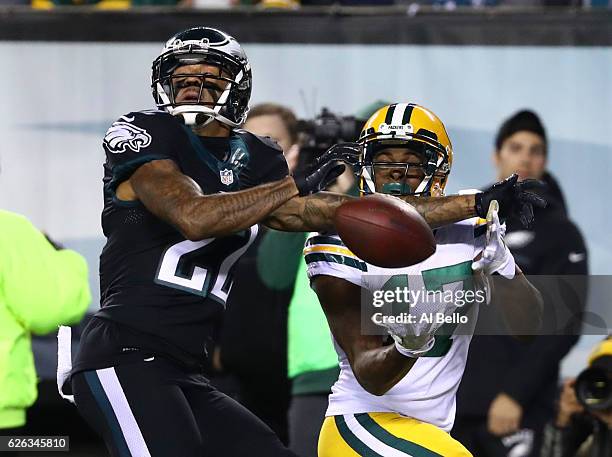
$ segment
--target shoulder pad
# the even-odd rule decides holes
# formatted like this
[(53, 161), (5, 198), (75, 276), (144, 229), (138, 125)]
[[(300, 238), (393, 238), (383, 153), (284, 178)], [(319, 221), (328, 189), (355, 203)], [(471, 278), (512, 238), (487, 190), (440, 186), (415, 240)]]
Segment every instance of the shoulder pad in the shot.
[(309, 266), (314, 263), (336, 264), (335, 267), (348, 267), (349, 269), (356, 270), (363, 272), (367, 271), (367, 264), (349, 250), (337, 235), (333, 235), (313, 234), (306, 241), (304, 251), (305, 261)]
[(133, 122), (136, 120), (150, 121), (169, 120), (174, 120), (175, 122), (179, 122), (176, 118), (167, 112), (165, 111), (152, 109), (150, 110), (132, 111), (118, 118), (116, 122)]
[(164, 111), (158, 110), (145, 110), (141, 111), (136, 111), (130, 112), (121, 116), (116, 120), (114, 121), (112, 125), (119, 124), (131, 124), (145, 126), (151, 126), (166, 125), (170, 123), (174, 126), (180, 123), (175, 117)]
[[(176, 136), (184, 134), (178, 121), (167, 112), (155, 110), (135, 111), (119, 117), (108, 129), (104, 137), (103, 144), (106, 150), (114, 155), (128, 152), (137, 153), (146, 148), (148, 154), (155, 154), (160, 155), (162, 150), (169, 144), (176, 142)], [(168, 154), (164, 152), (162, 155)]]
[(234, 132), (242, 137), (246, 141), (250, 141), (253, 143), (258, 143), (262, 144), (267, 147), (273, 149), (282, 153), (282, 149), (275, 140), (269, 137), (260, 136), (246, 130), (242, 129), (234, 129)]

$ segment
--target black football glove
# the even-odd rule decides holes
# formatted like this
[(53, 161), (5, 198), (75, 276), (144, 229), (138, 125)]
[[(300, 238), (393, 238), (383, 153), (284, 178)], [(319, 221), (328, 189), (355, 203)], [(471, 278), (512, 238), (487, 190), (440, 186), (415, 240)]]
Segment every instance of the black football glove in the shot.
[(294, 176), (294, 180), (300, 196), (304, 196), (319, 192), (327, 187), (339, 176), (345, 171), (345, 164), (337, 160), (331, 160), (318, 163), (316, 164), (314, 170), (303, 176)]
[(312, 194), (325, 189), (339, 176), (345, 171), (345, 163), (354, 168), (358, 165), (361, 146), (357, 143), (340, 143), (330, 147), (327, 151), (318, 157), (314, 162), (311, 173), (304, 176), (293, 177), (297, 186), (301, 196)]
[(315, 162), (315, 166), (323, 162), (327, 162), (331, 160), (335, 160), (343, 162), (353, 168), (358, 167), (361, 149), (361, 145), (358, 143), (346, 142), (348, 143), (341, 143), (331, 146), (325, 153), (318, 157)]
[(532, 223), (534, 218), (533, 205), (542, 208), (546, 207), (546, 200), (539, 196), (528, 190), (537, 190), (546, 187), (543, 182), (533, 179), (527, 179), (518, 183), (518, 175), (514, 174), (506, 179), (495, 184), (489, 189), (481, 193), (476, 194), (476, 202), (475, 206), (477, 215), (482, 218), (486, 218), (489, 206), (492, 200), (497, 200), (500, 206), (499, 214), (500, 218), (505, 219), (509, 217), (518, 217), (524, 227), (529, 227)]

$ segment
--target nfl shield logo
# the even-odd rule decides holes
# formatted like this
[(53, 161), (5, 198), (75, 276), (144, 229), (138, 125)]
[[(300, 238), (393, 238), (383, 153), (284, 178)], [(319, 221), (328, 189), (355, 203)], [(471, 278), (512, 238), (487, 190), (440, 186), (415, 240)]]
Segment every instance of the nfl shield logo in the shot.
[(233, 172), (231, 169), (222, 169), (224, 170), (220, 170), (220, 177), (221, 183), (227, 186), (231, 185), (234, 181)]

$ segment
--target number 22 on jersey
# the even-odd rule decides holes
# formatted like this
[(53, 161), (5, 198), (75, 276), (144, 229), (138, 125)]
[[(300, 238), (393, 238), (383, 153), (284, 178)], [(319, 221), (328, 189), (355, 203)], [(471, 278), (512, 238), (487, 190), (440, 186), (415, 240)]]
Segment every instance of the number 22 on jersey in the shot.
[(155, 279), (156, 283), (205, 297), (209, 296), (214, 299), (225, 303), (232, 284), (231, 270), (235, 263), (246, 251), (257, 235), (258, 228), (257, 224), (249, 229), (223, 238), (210, 238), (198, 241), (185, 240), (172, 245), (166, 249), (161, 259)]

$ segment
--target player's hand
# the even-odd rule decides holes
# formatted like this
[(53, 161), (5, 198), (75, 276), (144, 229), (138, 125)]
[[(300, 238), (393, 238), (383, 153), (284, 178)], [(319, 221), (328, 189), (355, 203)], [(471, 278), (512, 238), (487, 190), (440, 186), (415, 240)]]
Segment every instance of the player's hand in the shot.
[(396, 349), (404, 356), (415, 358), (420, 356), (430, 351), (435, 343), (435, 336), (428, 334), (416, 336), (414, 335), (406, 335), (402, 336), (388, 329), (389, 333), (394, 340)]
[(494, 399), (489, 408), (487, 424), (488, 431), (494, 435), (499, 436), (507, 435), (518, 431), (521, 423), (523, 411), (521, 405), (512, 398), (506, 394), (500, 393)]
[(362, 146), (358, 143), (350, 142), (339, 143), (332, 146), (315, 161), (315, 165), (321, 161), (338, 160), (354, 168), (359, 164), (361, 150)]
[(511, 279), (515, 276), (516, 265), (513, 257), (503, 239), (505, 232), (505, 226), (500, 223), (498, 212), (498, 204), (496, 200), (492, 200), (487, 215), (487, 226), (485, 247), (479, 260), (472, 263), (472, 270), (475, 272), (481, 272), (487, 275), (491, 275), (496, 272), (507, 279)]
[(561, 428), (567, 427), (569, 425), (572, 415), (581, 413), (584, 411), (584, 407), (578, 402), (574, 386), (575, 384), (575, 379), (567, 379), (564, 383), (559, 403), (559, 410), (556, 418), (555, 425)]
[(315, 163), (313, 171), (302, 176), (294, 176), (294, 180), (300, 196), (304, 196), (316, 193), (326, 188), (345, 171), (345, 166), (343, 162), (331, 156), (324, 160), (322, 155)]
[(506, 179), (495, 184), (489, 189), (483, 192), (476, 194), (476, 201), (475, 208), (478, 216), (484, 218), (488, 210), (491, 201), (496, 200), (500, 203), (500, 217), (503, 219), (514, 216), (519, 218), (523, 226), (528, 227), (532, 224), (534, 216), (533, 211), (533, 205), (543, 208), (547, 205), (545, 200), (529, 190), (541, 189), (546, 186), (543, 182), (533, 179), (529, 179), (518, 182), (518, 175), (514, 174)]
[(417, 325), (405, 323), (385, 323), (381, 324), (376, 324), (385, 328), (387, 332), (393, 339), (398, 352), (409, 357), (418, 357), (429, 351), (433, 346), (435, 342), (434, 334), (437, 327), (429, 329), (419, 329)]

